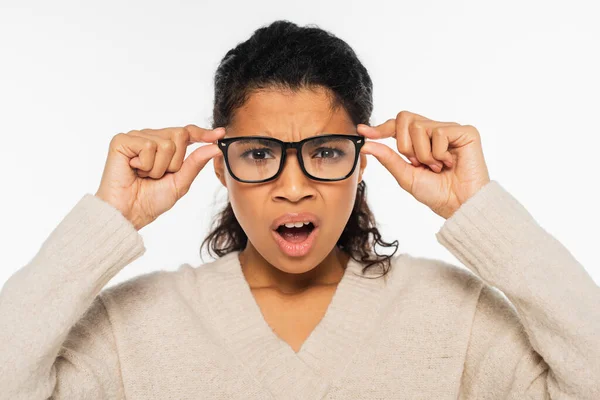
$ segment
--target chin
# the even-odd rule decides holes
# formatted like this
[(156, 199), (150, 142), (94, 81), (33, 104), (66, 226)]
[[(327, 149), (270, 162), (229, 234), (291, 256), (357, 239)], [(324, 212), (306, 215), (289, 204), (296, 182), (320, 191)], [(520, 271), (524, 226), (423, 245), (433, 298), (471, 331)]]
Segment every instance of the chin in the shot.
[(281, 251), (277, 245), (270, 245), (266, 254), (262, 256), (269, 264), (283, 272), (291, 274), (302, 274), (310, 271), (317, 266), (327, 257), (328, 253), (322, 254), (323, 252), (314, 248), (307, 254), (301, 257), (291, 257)]

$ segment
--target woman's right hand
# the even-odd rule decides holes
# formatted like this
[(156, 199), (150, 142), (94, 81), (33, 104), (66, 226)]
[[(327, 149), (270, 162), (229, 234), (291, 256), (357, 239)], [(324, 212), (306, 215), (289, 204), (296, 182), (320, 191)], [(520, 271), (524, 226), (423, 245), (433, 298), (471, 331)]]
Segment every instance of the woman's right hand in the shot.
[[(138, 230), (152, 222), (160, 215), (173, 207), (176, 202), (187, 193), (193, 181), (210, 159), (222, 153), (214, 142), (225, 135), (225, 128), (217, 128), (213, 130), (204, 129), (194, 125), (182, 127), (136, 130), (115, 135), (110, 143), (108, 155), (99, 188), (95, 195), (118, 209)], [(187, 146), (199, 142), (212, 143), (197, 148), (185, 158)]]

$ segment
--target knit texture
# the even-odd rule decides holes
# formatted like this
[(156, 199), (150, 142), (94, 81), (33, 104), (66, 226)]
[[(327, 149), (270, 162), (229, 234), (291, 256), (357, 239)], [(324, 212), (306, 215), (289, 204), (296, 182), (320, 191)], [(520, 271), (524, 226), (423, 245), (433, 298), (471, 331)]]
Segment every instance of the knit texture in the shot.
[(395, 256), (387, 278), (369, 279), (360, 275), (363, 265), (351, 259), (323, 318), (297, 352), (275, 334), (264, 319), (241, 269), (237, 251), (200, 266), (184, 264), (174, 271), (155, 270), (103, 290), (112, 277), (145, 252), (143, 237), (117, 209), (91, 194), (84, 195), (47, 238), (34, 258), (10, 277), (0, 292), (0, 399), (304, 399), (600, 399), (600, 289), (579, 262), (553, 236), (545, 231), (516, 199), (493, 179), (457, 210), (436, 233), (436, 239), (464, 265), (460, 266), (434, 259), (401, 254)]

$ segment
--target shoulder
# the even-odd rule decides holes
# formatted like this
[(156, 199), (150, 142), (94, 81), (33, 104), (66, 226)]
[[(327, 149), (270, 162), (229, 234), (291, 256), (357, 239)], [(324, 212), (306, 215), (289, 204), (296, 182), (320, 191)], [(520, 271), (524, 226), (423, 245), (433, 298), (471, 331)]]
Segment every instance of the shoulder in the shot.
[(464, 293), (462, 292), (478, 293), (485, 284), (481, 278), (465, 267), (439, 259), (411, 255), (406, 253), (392, 258), (392, 266), (390, 272), (390, 279), (391, 285), (400, 286), (409, 286), (439, 291)]
[(409, 313), (421, 326), (436, 329), (447, 326), (449, 332), (459, 330), (462, 335), (480, 338), (476, 340), (487, 342), (489, 335), (500, 335), (513, 344), (518, 343), (524, 348), (528, 347), (526, 337), (515, 307), (502, 291), (486, 282), (480, 277), (462, 265), (456, 264), (433, 258), (411, 256), (404, 254), (394, 261), (389, 282), (388, 299), (391, 309), (398, 315)]
[(164, 304), (170, 300), (186, 298), (193, 295), (196, 277), (195, 268), (189, 264), (184, 263), (174, 270), (158, 270), (136, 276), (127, 280), (106, 288), (99, 295), (109, 309), (117, 306), (122, 309), (151, 308), (153, 305)]
[(486, 282), (473, 272), (465, 267), (438, 259), (414, 256), (404, 254), (395, 258), (391, 271), (392, 277), (390, 281), (397, 291), (413, 292), (428, 296), (431, 302), (441, 301), (443, 302), (458, 301), (472, 309), (474, 318), (482, 325), (520, 329), (521, 324), (515, 307), (502, 291)]
[(158, 270), (136, 276), (130, 279), (106, 288), (100, 294), (106, 302), (125, 304), (142, 302), (147, 305), (157, 302), (163, 302), (172, 298), (183, 299), (196, 297), (201, 289), (201, 281), (206, 279), (208, 275), (215, 275), (215, 279), (228, 274), (231, 270), (232, 260), (235, 255), (227, 255), (218, 259), (208, 261), (197, 266), (193, 266), (188, 263), (183, 263), (173, 270)]

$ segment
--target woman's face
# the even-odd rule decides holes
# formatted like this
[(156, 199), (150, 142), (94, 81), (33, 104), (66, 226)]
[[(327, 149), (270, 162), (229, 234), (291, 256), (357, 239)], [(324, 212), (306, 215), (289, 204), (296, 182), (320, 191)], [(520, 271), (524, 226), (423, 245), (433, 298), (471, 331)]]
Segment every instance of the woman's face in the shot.
[[(214, 158), (215, 171), (222, 184), (228, 188), (229, 201), (240, 224), (248, 237), (248, 246), (273, 266), (284, 272), (302, 273), (310, 270), (320, 263), (331, 253), (345, 226), (353, 208), (358, 184), (361, 180), (367, 157), (361, 153), (356, 169), (350, 177), (342, 181), (324, 182), (312, 180), (303, 174), (294, 149), (289, 149), (283, 169), (277, 179), (263, 183), (242, 183), (232, 178), (226, 168), (223, 157)], [(273, 89), (254, 92), (243, 106), (237, 109), (227, 130), (226, 138), (244, 136), (269, 136), (285, 141), (297, 141), (326, 133), (357, 134), (356, 127), (342, 106), (332, 111), (330, 98), (324, 89), (319, 88), (312, 90), (305, 89), (295, 92)], [(281, 249), (274, 234), (274, 222), (285, 213), (312, 212), (318, 221), (312, 246), (308, 252), (300, 256), (288, 254)]]

